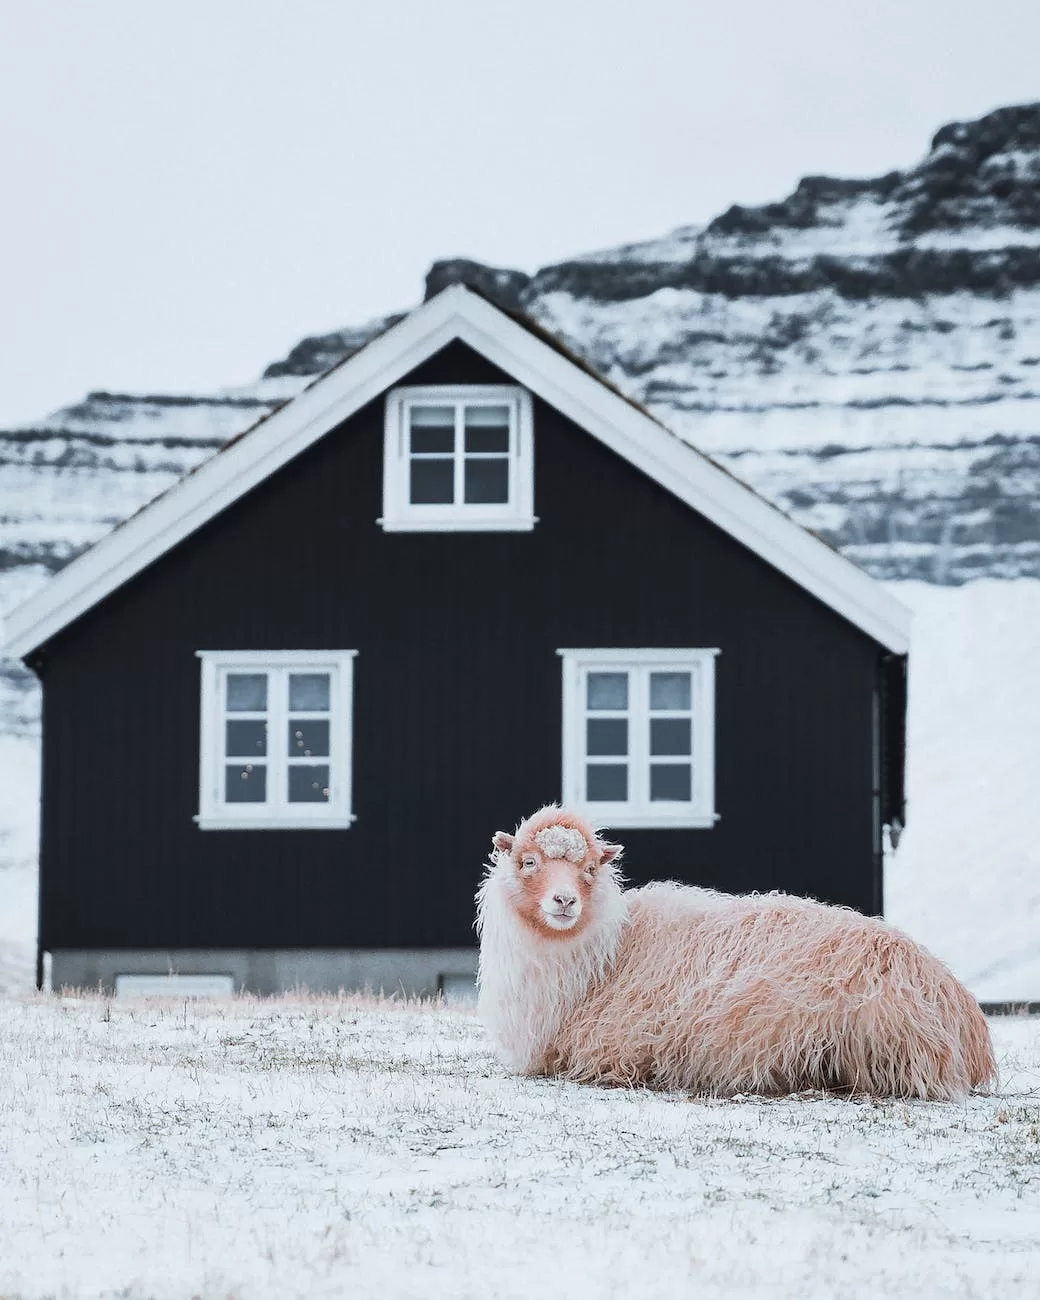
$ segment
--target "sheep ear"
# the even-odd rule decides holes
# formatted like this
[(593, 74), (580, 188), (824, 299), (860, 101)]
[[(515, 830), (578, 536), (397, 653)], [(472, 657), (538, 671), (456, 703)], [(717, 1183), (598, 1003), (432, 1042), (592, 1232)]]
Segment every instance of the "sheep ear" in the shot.
[(623, 846), (615, 844), (604, 844), (600, 846), (600, 861), (601, 865), (608, 864), (621, 854)]
[(512, 851), (514, 844), (514, 836), (502, 831), (497, 831), (493, 838), (493, 844), (496, 849), (507, 854)]

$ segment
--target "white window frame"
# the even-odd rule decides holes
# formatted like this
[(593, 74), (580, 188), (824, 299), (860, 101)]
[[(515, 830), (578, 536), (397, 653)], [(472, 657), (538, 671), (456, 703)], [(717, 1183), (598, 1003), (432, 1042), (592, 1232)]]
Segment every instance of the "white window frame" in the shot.
[[(401, 386), (388, 391), (385, 404), (383, 513), (378, 521), (386, 531), (530, 531), (536, 522), (533, 510), (533, 422), (531, 393), (514, 385)], [(510, 500), (504, 504), (465, 503), (461, 498), (463, 475), (462, 409), (468, 405), (506, 405), (509, 409), (509, 470)], [(450, 405), (455, 407), (455, 502), (448, 504), (411, 504), (410, 479), (409, 411), (416, 405)]]
[[(352, 825), (352, 734), (354, 650), (228, 651), (197, 651), (201, 664), (200, 718), (199, 811), (194, 819), (201, 830), (280, 829), (343, 829)], [(224, 764), (225, 680), (228, 673), (251, 669), (269, 673), (268, 688), (267, 801), (255, 804), (229, 803), (223, 797)], [(289, 803), (286, 794), (289, 764), (285, 741), (289, 714), (287, 692), (288, 673), (301, 671), (330, 672), (330, 734), (328, 763), (331, 770), (332, 793), (327, 803)]]
[[(615, 828), (712, 828), (719, 819), (715, 809), (715, 661), (719, 649), (597, 648), (557, 650), (562, 659), (563, 728), (562, 737), (562, 790), (565, 803), (583, 809), (595, 823)], [(692, 795), (690, 802), (649, 801), (649, 672), (672, 670), (692, 673), (693, 770)], [(586, 797), (586, 680), (589, 672), (629, 672), (629, 752), (629, 797), (625, 802), (588, 801)]]

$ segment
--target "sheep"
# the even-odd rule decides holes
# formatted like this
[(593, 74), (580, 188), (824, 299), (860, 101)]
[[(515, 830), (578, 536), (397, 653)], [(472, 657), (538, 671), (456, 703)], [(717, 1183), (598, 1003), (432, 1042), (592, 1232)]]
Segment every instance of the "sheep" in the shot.
[(812, 1091), (949, 1101), (995, 1082), (996, 1068), (988, 1026), (975, 999), (941, 962), (881, 918), (780, 893), (740, 896), (665, 882), (625, 891), (617, 866), (621, 846), (602, 841), (584, 817), (550, 804), (522, 822), (513, 834), (495, 833), (491, 860), (477, 894), (479, 935), (478, 1010), (507, 1068), (520, 1075), (728, 1096)]

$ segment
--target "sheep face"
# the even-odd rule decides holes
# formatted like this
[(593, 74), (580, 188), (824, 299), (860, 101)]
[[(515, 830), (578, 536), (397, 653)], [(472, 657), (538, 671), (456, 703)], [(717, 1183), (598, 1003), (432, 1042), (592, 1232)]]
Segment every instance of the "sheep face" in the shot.
[(500, 831), (494, 838), (500, 869), (506, 874), (510, 897), (517, 915), (528, 929), (544, 938), (552, 940), (574, 939), (586, 929), (594, 913), (598, 872), (620, 852), (620, 846), (602, 844), (587, 828), (555, 822), (541, 827), (521, 828), (515, 836)]

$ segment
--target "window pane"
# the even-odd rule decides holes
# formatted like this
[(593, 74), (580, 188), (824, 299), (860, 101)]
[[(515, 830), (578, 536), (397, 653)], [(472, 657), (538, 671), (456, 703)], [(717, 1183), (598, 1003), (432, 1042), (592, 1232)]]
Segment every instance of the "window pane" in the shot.
[(485, 427), (508, 426), (509, 420), (509, 405), (475, 405), (466, 407), (466, 424)]
[(509, 461), (505, 458), (484, 460), (467, 458), (465, 464), (465, 482), (464, 499), (466, 503), (507, 504), (509, 500)]
[(411, 406), (411, 422), (413, 427), (454, 427), (455, 411), (454, 404), (426, 404)]
[(628, 723), (626, 719), (588, 719), (586, 749), (587, 755), (626, 755), (628, 751)]
[(245, 764), (237, 766), (227, 765), (225, 771), (225, 802), (230, 803), (264, 803), (266, 798), (266, 765)]
[(327, 712), (330, 707), (330, 678), (328, 673), (310, 673), (306, 674), (291, 674), (289, 678), (289, 709), (309, 712)]
[(619, 673), (589, 672), (587, 679), (587, 707), (591, 710), (626, 710), (628, 705), (628, 674), (623, 672)]
[(225, 752), (228, 757), (253, 757), (266, 755), (266, 722), (262, 720), (227, 720), (225, 725), (226, 731), (226, 739)]
[(452, 504), (454, 500), (454, 461), (450, 459), (412, 460), (410, 464), (410, 502), (417, 505), (426, 504)]
[(328, 720), (318, 720), (290, 719), (288, 733), (288, 753), (290, 757), (328, 756), (329, 752), (329, 739), (330, 725)]
[(465, 415), (465, 451), (470, 452), (499, 453), (506, 454), (509, 450), (509, 408), (505, 406), (493, 407), (467, 407)]
[(691, 721), (687, 718), (652, 718), (650, 722), (650, 755), (691, 755)]
[(588, 801), (626, 801), (628, 796), (628, 765), (612, 765), (588, 764), (586, 770), (586, 797)]
[(689, 672), (651, 672), (650, 677), (650, 706), (652, 710), (689, 710), (691, 706), (691, 678)]
[(288, 800), (292, 803), (326, 803), (329, 799), (329, 765), (293, 765), (288, 770)]
[(454, 452), (454, 437), (455, 409), (451, 406), (418, 406), (411, 408), (410, 427), (410, 448), (412, 452)]
[(247, 674), (233, 673), (227, 675), (226, 686), (227, 711), (232, 712), (236, 711), (265, 712), (267, 707), (267, 673), (259, 673)]
[(650, 770), (650, 797), (652, 801), (676, 801), (687, 802), (691, 801), (692, 773), (690, 765), (652, 764)]

